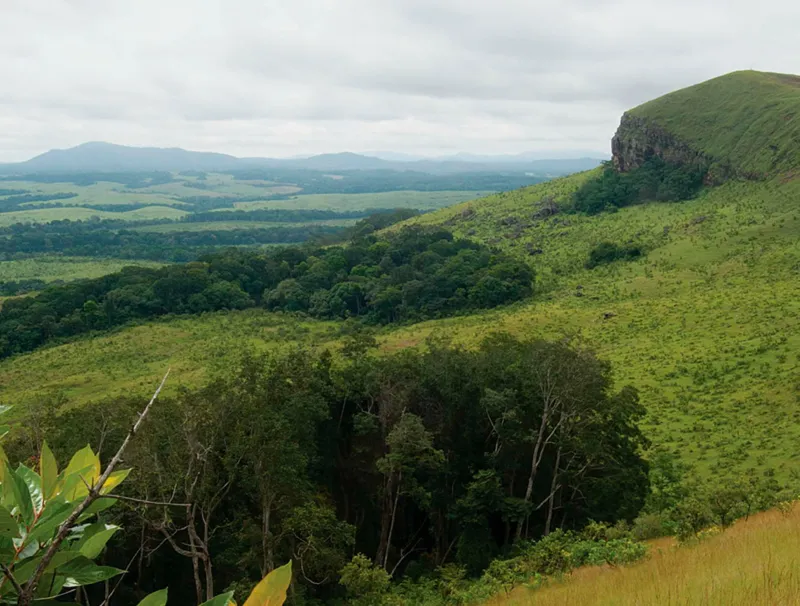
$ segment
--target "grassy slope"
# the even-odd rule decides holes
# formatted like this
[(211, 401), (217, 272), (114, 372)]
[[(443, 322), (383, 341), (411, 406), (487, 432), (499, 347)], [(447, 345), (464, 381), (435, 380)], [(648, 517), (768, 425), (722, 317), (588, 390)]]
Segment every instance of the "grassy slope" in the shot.
[(739, 522), (723, 533), (690, 547), (675, 547), (663, 542), (652, 549), (650, 558), (643, 563), (621, 568), (587, 568), (576, 571), (564, 581), (536, 591), (520, 589), (507, 598), (500, 597), (490, 602), (486, 606), (592, 606), (673, 606), (695, 604), (710, 606), (768, 606), (800, 604), (800, 509), (796, 507), (789, 513), (770, 511)]
[(96, 278), (117, 271), (126, 266), (135, 265), (139, 266), (158, 267), (163, 264), (154, 262), (133, 260), (108, 259), (47, 255), (33, 258), (21, 259), (9, 261), (0, 261), (0, 282), (39, 279), (49, 282), (56, 280), (68, 281), (86, 278)]
[(465, 191), (394, 191), (390, 192), (355, 194), (318, 194), (300, 195), (287, 200), (277, 200), (235, 203), (236, 209), (249, 210), (268, 208), (281, 209), (319, 209), (341, 211), (386, 208), (414, 208), (422, 210), (438, 209), (469, 200), (483, 197), (489, 192)]
[[(589, 175), (583, 174), (421, 216), (419, 222), (443, 221), (460, 233), (489, 241), (531, 260), (542, 278), (537, 299), (502, 310), (382, 331), (382, 341), (387, 350), (419, 344), (432, 332), (445, 331), (458, 342), (472, 343), (491, 330), (507, 329), (521, 335), (557, 337), (566, 333), (581, 338), (613, 362), (618, 382), (637, 385), (650, 412), (645, 427), (652, 440), (674, 450), (704, 471), (722, 460), (734, 460), (738, 466), (777, 466), (785, 476), (800, 457), (800, 416), (797, 387), (800, 364), (800, 242), (800, 182), (731, 183), (686, 203), (642, 205), (595, 217), (562, 214), (540, 222), (529, 219), (542, 196), (566, 194)], [(255, 311), (168, 321), (121, 331), (113, 335), (40, 351), (0, 363), (0, 400), (28, 400), (59, 389), (81, 400), (130, 391), (142, 380), (149, 386), (168, 363), (184, 369), (174, 380), (193, 384), (205, 377), (208, 364), (237, 354), (242, 339), (253, 344), (263, 341), (253, 326), (275, 322), (269, 314)], [(651, 250), (645, 260), (587, 271), (582, 265), (592, 244), (603, 239), (642, 242)], [(321, 343), (337, 340), (331, 324), (307, 321), (305, 339)], [(528, 255), (528, 245), (542, 248), (542, 254)], [(521, 223), (505, 224), (509, 215), (519, 216)], [(272, 344), (272, 333), (262, 343)]]
[(762, 174), (775, 174), (795, 170), (800, 166), (800, 77), (751, 71), (743, 71), (723, 76), (667, 95), (644, 104), (630, 111), (631, 115), (652, 120), (696, 149), (718, 159), (724, 158), (735, 168), (747, 173)]

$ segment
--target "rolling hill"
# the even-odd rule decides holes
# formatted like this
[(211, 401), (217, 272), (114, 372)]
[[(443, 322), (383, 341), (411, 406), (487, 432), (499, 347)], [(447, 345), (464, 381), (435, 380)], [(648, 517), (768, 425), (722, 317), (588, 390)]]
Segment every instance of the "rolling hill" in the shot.
[[(520, 335), (581, 340), (612, 362), (617, 383), (636, 386), (649, 412), (643, 427), (656, 448), (672, 451), (704, 475), (773, 469), (779, 476), (790, 477), (800, 458), (800, 214), (799, 146), (793, 137), (800, 118), (786, 118), (800, 94), (791, 77), (741, 72), (677, 92), (630, 111), (623, 119), (624, 145), (617, 136), (614, 149), (617, 167), (634, 170), (624, 154), (659, 155), (670, 161), (692, 162), (699, 157), (731, 168), (724, 182), (685, 202), (649, 202), (591, 216), (567, 211), (573, 193), (601, 174), (599, 169), (457, 205), (413, 219), (412, 224), (438, 225), (525, 258), (537, 272), (537, 292), (531, 300), (480, 314), (381, 329), (378, 336), (385, 351), (423, 345), (428, 335), (445, 333), (456, 342), (470, 344), (494, 330), (505, 329)], [(145, 324), (35, 352), (0, 362), (0, 401), (30, 402), (60, 395), (79, 404), (120, 393), (142, 393), (169, 363), (175, 370), (175, 384), (200, 384), (247, 345), (260, 348), (295, 342), (335, 346), (342, 334), (335, 323), (303, 320), (254, 310)], [(584, 267), (589, 253), (600, 242), (637, 245), (646, 253), (636, 261), (614, 263), (591, 270)], [(723, 141), (729, 115), (746, 116), (745, 108), (766, 108), (762, 116), (750, 116), (729, 148)], [(768, 147), (762, 156), (745, 154), (752, 140)], [(647, 122), (638, 132), (631, 124), (630, 115)], [(709, 107), (726, 114), (713, 119)]]
[(0, 165), (0, 174), (22, 175), (36, 173), (184, 171), (203, 171), (212, 172), (243, 171), (259, 168), (324, 172), (349, 171), (412, 171), (421, 173), (442, 175), (475, 172), (501, 173), (507, 171), (518, 173), (531, 172), (548, 175), (563, 175), (596, 167), (602, 159), (589, 157), (548, 159), (526, 155), (512, 156), (489, 156), (391, 160), (348, 152), (322, 154), (304, 158), (279, 159), (271, 158), (241, 158), (219, 153), (189, 151), (177, 148), (135, 147), (102, 142), (88, 142), (72, 148), (51, 150), (24, 162)]

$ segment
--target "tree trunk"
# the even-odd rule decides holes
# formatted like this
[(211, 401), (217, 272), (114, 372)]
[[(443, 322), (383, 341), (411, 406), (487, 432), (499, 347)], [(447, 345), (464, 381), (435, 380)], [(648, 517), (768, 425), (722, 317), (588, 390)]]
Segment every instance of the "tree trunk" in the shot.
[[(534, 483), (537, 473), (542, 451), (544, 447), (545, 437), (550, 411), (550, 403), (546, 398), (544, 406), (540, 425), (533, 451), (531, 462), (531, 470), (529, 476), (524, 499), (526, 503), (530, 503), (533, 493)], [(525, 520), (520, 520), (517, 527), (516, 539), (518, 542), (521, 538)]]
[(273, 551), (271, 537), (271, 520), (272, 500), (264, 498), (262, 502), (262, 561), (261, 572), (263, 578), (274, 569)]
[(391, 512), (393, 500), (394, 486), (394, 473), (390, 473), (386, 485), (383, 501), (383, 505), (381, 517), (381, 532), (379, 545), (375, 560), (375, 565), (383, 565), (385, 555), (388, 550), (389, 531), (392, 521), (391, 516)]
[(545, 537), (550, 534), (556, 493), (558, 489), (557, 483), (559, 472), (561, 453), (561, 447), (559, 447), (557, 451), (556, 463), (551, 484), (551, 490), (549, 498), (548, 509), (544, 533)]
[(388, 563), (389, 551), (391, 544), (396, 518), (396, 514), (400, 495), (400, 486), (402, 482), (402, 472), (399, 472), (397, 482), (398, 486), (396, 491), (391, 513), (391, 521), (384, 556), (383, 568), (387, 570)]

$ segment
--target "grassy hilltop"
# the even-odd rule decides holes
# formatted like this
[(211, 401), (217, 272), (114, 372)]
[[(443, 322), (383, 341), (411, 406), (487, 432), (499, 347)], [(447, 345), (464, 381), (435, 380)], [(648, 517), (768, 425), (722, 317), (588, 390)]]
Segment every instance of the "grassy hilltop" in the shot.
[(800, 165), (800, 77), (793, 75), (743, 71), (717, 78), (667, 95), (630, 110), (627, 115), (642, 119), (661, 127), (696, 150), (716, 160), (723, 160), (736, 170), (748, 174), (763, 176), (795, 171)]

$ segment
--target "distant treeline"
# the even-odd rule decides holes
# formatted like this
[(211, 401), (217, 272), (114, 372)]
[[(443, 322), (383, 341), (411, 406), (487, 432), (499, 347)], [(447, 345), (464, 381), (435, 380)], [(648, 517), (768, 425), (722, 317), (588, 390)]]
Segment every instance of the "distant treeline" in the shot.
[(163, 171), (153, 171), (151, 172), (84, 172), (34, 173), (22, 175), (15, 175), (0, 177), (0, 181), (9, 181), (16, 182), (23, 181), (39, 183), (72, 183), (79, 186), (90, 186), (102, 181), (107, 182), (119, 183), (131, 189), (138, 189), (151, 186), (171, 183), (174, 179), (171, 173)]
[[(300, 187), (303, 194), (326, 193), (369, 193), (395, 191), (444, 191), (451, 190), (474, 191), (502, 191), (516, 189), (544, 181), (544, 177), (527, 176), (523, 173), (477, 172), (442, 175), (411, 171), (371, 170), (334, 171), (338, 178), (332, 178), (329, 171), (281, 168), (256, 168), (238, 171), (225, 171), (237, 180), (273, 182), (268, 187), (279, 185), (288, 185)], [(0, 182), (71, 183), (80, 186), (89, 186), (99, 182), (109, 182), (118, 183), (129, 189), (137, 189), (179, 181), (171, 173), (160, 171), (147, 172), (103, 172), (39, 173), (0, 177)], [(265, 192), (258, 200), (287, 198), (286, 194), (272, 194)], [(202, 190), (207, 188), (202, 182), (190, 182), (189, 186)], [(209, 196), (206, 204), (210, 205), (215, 203)]]
[(251, 211), (237, 210), (222, 210), (211, 212), (196, 212), (182, 218), (181, 221), (190, 222), (219, 222), (238, 221), (261, 222), (302, 222), (330, 220), (352, 219), (365, 217), (369, 215), (387, 211), (379, 209), (372, 209), (349, 211), (339, 211), (316, 209), (260, 209)]
[[(313, 224), (249, 227), (238, 229), (156, 232), (150, 232), (131, 228), (142, 225), (134, 222), (98, 221), (58, 221), (46, 224), (17, 224), (0, 229), (0, 260), (17, 259), (28, 255), (53, 254), (176, 262), (190, 261), (221, 247), (300, 243), (308, 241), (330, 244), (364, 236), (416, 215), (418, 211), (411, 209), (381, 210), (365, 217), (351, 227)], [(363, 217), (366, 211), (339, 213), (328, 211), (302, 210), (296, 211), (267, 210), (248, 212), (239, 211), (206, 213), (208, 220), (273, 221), (277, 223), (303, 222), (318, 219)], [(204, 221), (199, 217), (186, 222)]]
[(119, 326), (131, 320), (152, 318), (168, 314), (188, 314), (262, 306), (272, 310), (303, 312), (322, 318), (358, 317), (372, 323), (388, 323), (446, 316), (462, 311), (493, 307), (529, 296), (532, 290), (533, 271), (525, 264), (469, 240), (458, 239), (443, 229), (406, 228), (381, 240), (372, 235), (351, 241), (347, 247), (288, 247), (265, 253), (231, 249), (203, 257), (197, 262), (155, 269), (132, 267), (97, 279), (80, 281), (43, 290), (38, 296), (7, 301), (0, 312), (0, 357), (31, 350), (52, 340)]
[[(45, 194), (33, 194), (24, 192), (14, 194), (4, 198), (0, 198), (0, 212), (8, 212), (22, 210), (32, 210), (29, 208), (21, 208), (22, 205), (27, 203), (69, 199), (77, 197), (78, 193), (68, 192), (61, 192)], [(0, 190), (1, 191), (20, 191), (18, 190)]]
[(440, 175), (412, 171), (374, 170), (333, 171), (338, 178), (331, 178), (330, 173), (298, 169), (255, 169), (228, 172), (237, 180), (263, 180), (295, 185), (302, 188), (304, 194), (345, 193), (349, 194), (400, 191), (446, 191), (450, 190), (471, 191), (503, 191), (516, 189), (545, 181), (547, 178), (527, 176), (523, 173), (493, 173), (477, 172)]
[(7, 260), (30, 254), (55, 253), (72, 256), (104, 257), (174, 262), (189, 262), (202, 254), (223, 246), (249, 246), (297, 243), (321, 237), (332, 237), (345, 231), (342, 227), (309, 224), (300, 226), (268, 227), (251, 229), (180, 231), (166, 233), (128, 230), (90, 229), (81, 226), (59, 233), (53, 233), (30, 231), (0, 238), (0, 259)]

